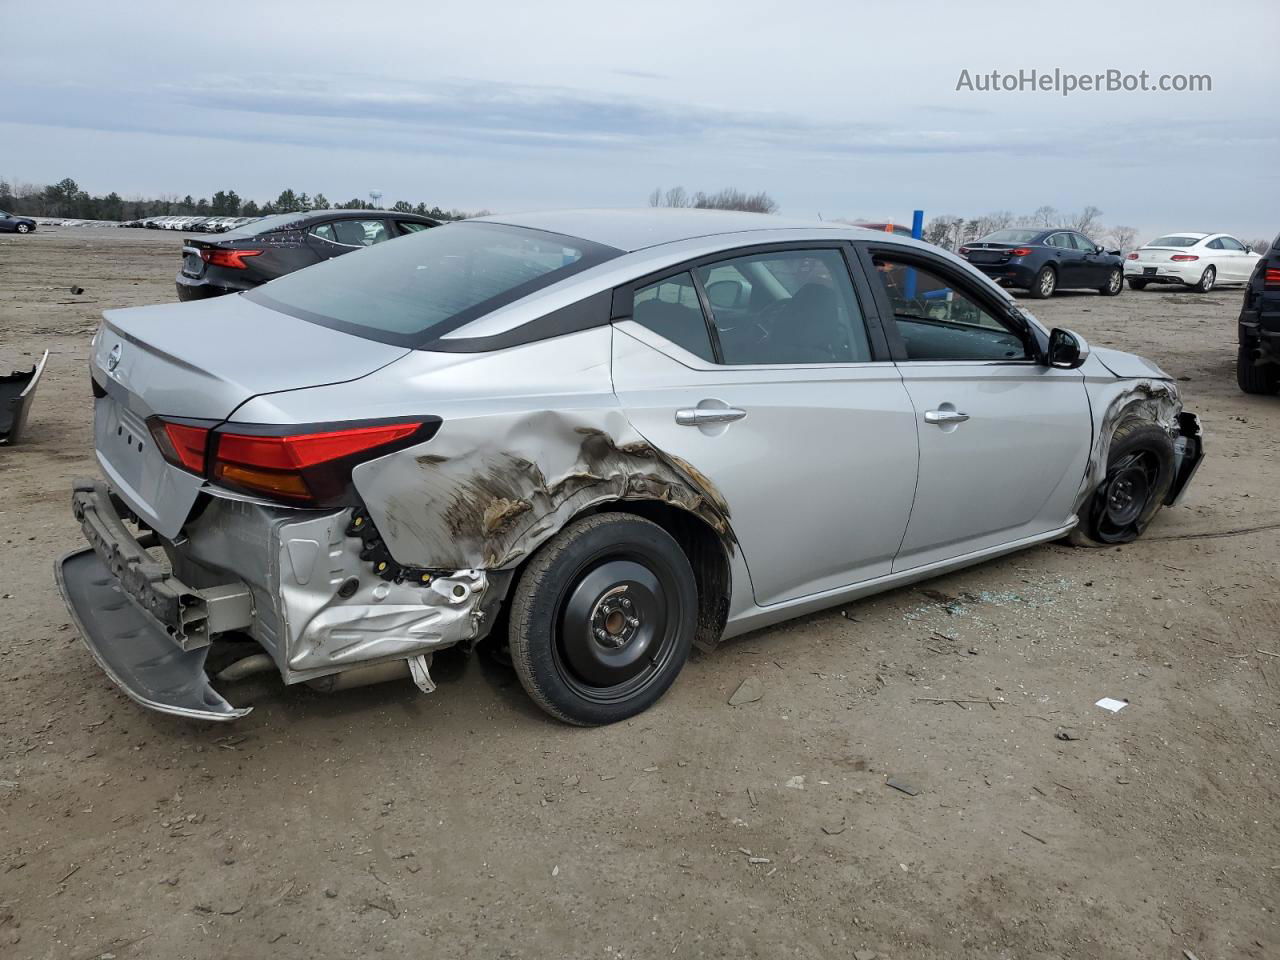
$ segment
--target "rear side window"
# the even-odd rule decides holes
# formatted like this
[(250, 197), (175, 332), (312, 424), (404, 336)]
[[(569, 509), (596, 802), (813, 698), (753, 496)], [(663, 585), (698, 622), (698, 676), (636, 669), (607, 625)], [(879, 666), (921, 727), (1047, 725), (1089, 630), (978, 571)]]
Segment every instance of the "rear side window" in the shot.
[(406, 234), (418, 232), (431, 228), (431, 224), (413, 221), (397, 221), (397, 225), (402, 232)]
[(344, 245), (353, 246), (371, 246), (390, 238), (385, 222), (381, 220), (341, 220), (335, 222), (333, 226), (337, 242)]
[(379, 243), (354, 255), (337, 257), (280, 278), (244, 294), (249, 299), (298, 318), (387, 343), (415, 347), (513, 301), (621, 254), (613, 247), (542, 231), (472, 220), (421, 231), (392, 243)]
[(707, 294), (724, 364), (826, 364), (870, 361), (871, 355), (865, 324), (842, 254), (836, 250), (800, 250), (750, 255), (698, 268), (696, 273)]
[(714, 362), (714, 353), (705, 319), (691, 275), (686, 272), (637, 290), (634, 295), (632, 319), (687, 351), (709, 362)]

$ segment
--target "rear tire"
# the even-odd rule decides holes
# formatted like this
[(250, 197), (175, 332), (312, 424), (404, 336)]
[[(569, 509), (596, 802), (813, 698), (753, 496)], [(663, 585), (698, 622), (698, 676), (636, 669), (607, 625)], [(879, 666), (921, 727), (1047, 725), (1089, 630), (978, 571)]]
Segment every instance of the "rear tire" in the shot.
[(1192, 289), (1200, 293), (1209, 293), (1213, 288), (1216, 281), (1216, 268), (1212, 266), (1207, 266), (1197, 283), (1188, 286)]
[(1050, 266), (1046, 265), (1037, 273), (1029, 290), (1030, 297), (1036, 299), (1046, 299), (1052, 296), (1056, 289), (1057, 280), (1056, 271)]
[(1108, 281), (1098, 288), (1098, 292), (1102, 295), (1107, 296), (1117, 296), (1123, 289), (1123, 274), (1120, 268), (1117, 267), (1111, 271), (1108, 277)]
[(1079, 524), (1070, 535), (1070, 542), (1078, 546), (1107, 546), (1128, 543), (1138, 538), (1162, 506), (1174, 477), (1175, 461), (1173, 442), (1163, 428), (1149, 421), (1130, 420), (1121, 424), (1113, 435), (1109, 451), (1106, 477), (1086, 502)]
[(696, 626), (698, 592), (692, 568), (680, 545), (659, 525), (629, 514), (609, 513), (586, 517), (572, 523), (540, 549), (518, 579), (510, 605), (509, 645), (512, 663), (527, 693), (540, 708), (564, 722), (585, 726), (614, 723), (638, 714), (656, 702), (672, 684), (688, 658)]
[(1130, 278), (1128, 281), (1129, 288), (1136, 291), (1140, 291), (1146, 289), (1148, 281), (1134, 278)]
[(1263, 395), (1272, 395), (1280, 391), (1280, 365), (1272, 363), (1263, 365), (1255, 365), (1251, 350), (1242, 345), (1238, 347), (1237, 368), (1237, 380), (1239, 388), (1246, 394)]

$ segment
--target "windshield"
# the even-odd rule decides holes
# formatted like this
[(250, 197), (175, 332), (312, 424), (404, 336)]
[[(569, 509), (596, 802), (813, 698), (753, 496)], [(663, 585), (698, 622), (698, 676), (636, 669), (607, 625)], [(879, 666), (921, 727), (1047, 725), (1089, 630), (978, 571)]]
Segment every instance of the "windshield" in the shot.
[(1028, 243), (1032, 241), (1039, 235), (1041, 231), (1032, 229), (1006, 229), (993, 232), (977, 242), (1004, 243)]
[(1171, 247), (1189, 247), (1195, 245), (1202, 238), (1189, 236), (1175, 235), (1169, 235), (1157, 239), (1146, 245), (1148, 246)]
[(471, 221), (449, 224), (353, 252), (280, 278), (245, 294), (248, 298), (289, 315), (371, 339), (403, 346), (416, 346), (542, 288), (619, 255), (621, 251), (584, 240), (526, 228)]

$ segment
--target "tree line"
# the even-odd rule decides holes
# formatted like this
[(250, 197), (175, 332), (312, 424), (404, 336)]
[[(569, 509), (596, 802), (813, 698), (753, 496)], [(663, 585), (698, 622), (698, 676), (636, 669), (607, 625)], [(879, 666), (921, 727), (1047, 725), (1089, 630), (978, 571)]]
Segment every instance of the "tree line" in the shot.
[(234, 190), (219, 190), (207, 199), (166, 193), (151, 199), (138, 195), (124, 198), (114, 191), (97, 197), (81, 189), (75, 180), (67, 178), (50, 185), (26, 183), (0, 176), (0, 209), (20, 215), (76, 219), (119, 221), (170, 215), (203, 216), (262, 216), (275, 213), (330, 209), (387, 209), (403, 213), (414, 213), (442, 220), (454, 220), (486, 214), (488, 210), (472, 213), (401, 200), (388, 207), (378, 206), (381, 194), (364, 199), (356, 198), (333, 204), (322, 193), (310, 194), (285, 188), (276, 199), (260, 203), (252, 199), (245, 200)]

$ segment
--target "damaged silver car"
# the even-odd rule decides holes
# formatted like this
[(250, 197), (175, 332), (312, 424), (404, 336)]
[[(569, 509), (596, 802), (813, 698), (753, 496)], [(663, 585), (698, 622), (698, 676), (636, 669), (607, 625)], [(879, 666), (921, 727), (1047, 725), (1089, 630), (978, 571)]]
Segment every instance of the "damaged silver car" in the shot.
[(453, 223), (291, 274), (244, 294), (199, 302), (108, 311), (92, 346), (96, 454), (104, 479), (77, 481), (73, 507), (91, 546), (60, 561), (56, 576), (88, 647), (112, 679), (141, 704), (177, 715), (223, 721), (243, 715), (210, 681), (211, 650), (248, 651), (214, 678), (219, 683), (261, 669), (329, 690), (404, 676), (430, 692), (433, 653), (486, 640), (506, 646), (527, 693), (550, 714), (574, 724), (605, 724), (639, 713), (660, 698), (698, 646), (1056, 538), (1116, 544), (1138, 537), (1159, 509), (1180, 497), (1202, 457), (1200, 430), (1169, 377), (1146, 359), (1089, 346), (1070, 330), (1047, 330), (980, 272), (936, 247), (886, 233), (737, 213), (647, 209), (530, 214)]

